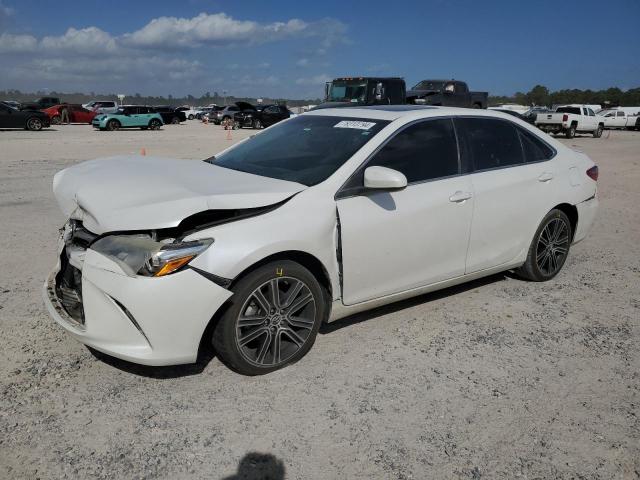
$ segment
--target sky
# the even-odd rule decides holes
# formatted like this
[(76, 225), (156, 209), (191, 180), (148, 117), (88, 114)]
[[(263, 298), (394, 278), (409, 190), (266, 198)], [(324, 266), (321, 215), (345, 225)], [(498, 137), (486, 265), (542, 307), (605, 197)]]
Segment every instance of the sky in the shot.
[(567, 88), (600, 89), (615, 86), (624, 89), (640, 87), (640, 0), (493, 0), (347, 1), (324, 0), (319, 2), (296, 1), (134, 0), (0, 0), (0, 89), (14, 88), (26, 91), (86, 92), (184, 96), (218, 92), (238, 96), (282, 98), (317, 98), (323, 96), (324, 82), (338, 76), (402, 76), (410, 87), (424, 78), (454, 78), (467, 81), (472, 90), (488, 91), (494, 95), (510, 95), (542, 83), (552, 90)]

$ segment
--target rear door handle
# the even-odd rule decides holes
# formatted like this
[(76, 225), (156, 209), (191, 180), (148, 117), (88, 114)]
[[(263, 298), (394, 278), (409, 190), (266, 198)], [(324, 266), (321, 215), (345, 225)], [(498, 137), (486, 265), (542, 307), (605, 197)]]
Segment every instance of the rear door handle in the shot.
[(553, 174), (548, 172), (544, 172), (538, 177), (538, 181), (543, 182), (548, 182), (553, 179)]
[(452, 202), (457, 203), (461, 203), (472, 198), (472, 194), (470, 192), (456, 191), (454, 194), (449, 197), (449, 201)]

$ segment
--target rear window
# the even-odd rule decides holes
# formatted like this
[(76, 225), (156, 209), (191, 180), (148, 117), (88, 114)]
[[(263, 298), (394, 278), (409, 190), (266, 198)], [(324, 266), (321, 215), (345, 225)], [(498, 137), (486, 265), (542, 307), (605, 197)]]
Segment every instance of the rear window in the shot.
[(555, 152), (551, 147), (531, 133), (519, 128), (517, 128), (522, 144), (525, 162), (536, 162), (548, 160), (554, 156)]
[(581, 115), (581, 109), (578, 107), (560, 107), (555, 111), (558, 113), (565, 113)]
[(511, 122), (488, 118), (457, 118), (455, 122), (458, 133), (464, 135), (468, 149), (476, 170), (486, 170), (520, 164), (524, 161), (522, 148), (519, 136), (515, 126)]

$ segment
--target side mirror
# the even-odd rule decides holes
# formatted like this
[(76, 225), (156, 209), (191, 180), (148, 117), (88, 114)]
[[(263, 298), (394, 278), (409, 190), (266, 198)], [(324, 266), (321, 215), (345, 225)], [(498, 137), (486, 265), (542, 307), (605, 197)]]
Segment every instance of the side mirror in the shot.
[(378, 82), (376, 85), (375, 90), (375, 97), (377, 101), (379, 101), (383, 99), (385, 91), (384, 86), (382, 82)]
[(368, 189), (396, 190), (405, 188), (407, 185), (407, 179), (405, 175), (398, 171), (386, 167), (376, 166), (365, 168), (364, 177), (364, 187)]

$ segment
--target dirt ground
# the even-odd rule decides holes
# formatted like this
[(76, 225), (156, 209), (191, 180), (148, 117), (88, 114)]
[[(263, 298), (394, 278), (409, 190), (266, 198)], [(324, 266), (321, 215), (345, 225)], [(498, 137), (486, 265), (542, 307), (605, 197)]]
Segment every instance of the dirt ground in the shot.
[(249, 378), (232, 373), (210, 354), (196, 365), (166, 368), (143, 368), (95, 354), (66, 335), (47, 315), (41, 299), (41, 285), (55, 261), (57, 230), (65, 221), (52, 196), (51, 183), (54, 172), (85, 159), (144, 150), (147, 154), (193, 159), (205, 158), (252, 131), (233, 132), (233, 141), (218, 127), (191, 122), (157, 131), (96, 132), (86, 125), (63, 126), (41, 132), (0, 131), (0, 479), (119, 478), (214, 479), (224, 478), (351, 479), (519, 478), (528, 479), (640, 479), (640, 132), (608, 131), (600, 140), (585, 136), (565, 141), (584, 150), (600, 165), (600, 213), (590, 237), (573, 248), (563, 272), (551, 282), (536, 285), (502, 274), (339, 321), (324, 328), (311, 352), (296, 365), (263, 377)]

